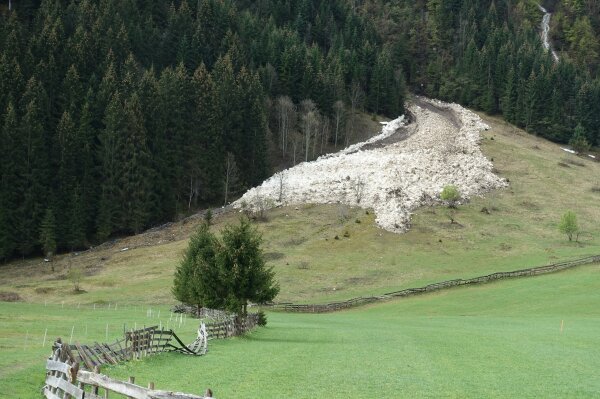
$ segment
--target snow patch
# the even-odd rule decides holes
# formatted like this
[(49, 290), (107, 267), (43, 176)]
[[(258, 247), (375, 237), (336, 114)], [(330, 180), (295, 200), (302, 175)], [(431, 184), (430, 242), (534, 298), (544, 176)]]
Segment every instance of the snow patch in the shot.
[(383, 128), (381, 134), (365, 142), (351, 146), (337, 153), (323, 156), (315, 161), (303, 163), (274, 175), (258, 187), (249, 190), (233, 206), (238, 209), (245, 207), (255, 210), (268, 204), (269, 207), (310, 203), (323, 204), (340, 203), (374, 209), (378, 225), (386, 230), (399, 233), (407, 231), (410, 227), (411, 213), (420, 206), (441, 202), (439, 195), (445, 185), (455, 184), (464, 198), (480, 195), (495, 188), (505, 187), (507, 183), (492, 172), (492, 164), (481, 152), (479, 147), (480, 131), (489, 128), (477, 115), (455, 104), (448, 104), (437, 101), (422, 99), (422, 101), (453, 112), (461, 123), (459, 129), (445, 116), (413, 104), (408, 108), (415, 118), (414, 133), (405, 140), (377, 148), (362, 150), (365, 145), (375, 143), (391, 136), (400, 128), (406, 125), (404, 116), (392, 121)]
[(562, 150), (569, 153), (573, 154), (577, 154), (577, 152), (571, 149), (565, 148), (563, 148), (561, 147)]

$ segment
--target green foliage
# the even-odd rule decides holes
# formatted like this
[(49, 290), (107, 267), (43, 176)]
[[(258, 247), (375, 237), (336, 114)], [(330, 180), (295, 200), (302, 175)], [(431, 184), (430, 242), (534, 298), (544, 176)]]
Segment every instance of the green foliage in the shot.
[(261, 246), (262, 240), (261, 236), (246, 218), (242, 218), (239, 225), (225, 227), (222, 233), (222, 243), (217, 254), (217, 263), (223, 277), (221, 282), (225, 296), (218, 301), (224, 300), (224, 308), (238, 314), (246, 314), (248, 302), (261, 303), (272, 301), (279, 292), (279, 287), (275, 281), (273, 269), (266, 266)]
[(561, 218), (559, 225), (559, 231), (562, 233), (567, 235), (569, 241), (572, 241), (573, 237), (579, 230), (576, 214), (572, 211), (567, 211)]
[(205, 222), (192, 237), (183, 259), (176, 270), (172, 291), (175, 297), (182, 302), (199, 307), (207, 307), (226, 310), (241, 315), (246, 314), (248, 302), (263, 303), (273, 300), (279, 291), (279, 287), (275, 282), (273, 269), (266, 267), (261, 247), (262, 238), (244, 217), (237, 226), (226, 226), (222, 233), (222, 238), (218, 239), (209, 231), (209, 227)]
[(258, 321), (257, 324), (262, 327), (267, 325), (267, 317), (264, 311), (260, 310), (262, 311), (257, 312), (258, 317)]
[(81, 282), (83, 281), (84, 275), (82, 270), (78, 267), (70, 267), (67, 273), (67, 278), (73, 285), (73, 292), (77, 292), (81, 291)]
[[(383, 47), (370, 18), (354, 12), (343, 0), (328, 3), (292, 2), (287, 5), (271, 0), (264, 3), (215, 1), (146, 3), (89, 1), (70, 4), (63, 2), (32, 2), (25, 0), (15, 5), (16, 12), (0, 14), (0, 125), (2, 129), (0, 205), (6, 215), (0, 215), (0, 228), (11, 235), (0, 236), (0, 258), (41, 251), (37, 231), (47, 208), (54, 208), (57, 249), (79, 248), (115, 235), (136, 233), (198, 207), (230, 201), (242, 190), (266, 179), (279, 159), (271, 157), (270, 131), (274, 131), (268, 97), (289, 96), (297, 103), (309, 97), (319, 108), (320, 124), (311, 147), (316, 158), (327, 144), (327, 126), (331, 126), (332, 104), (350, 99), (354, 81), (358, 92), (377, 99), (370, 110), (397, 116), (403, 109), (404, 88), (396, 49)], [(291, 156), (293, 146), (285, 142), (284, 158)], [(296, 118), (290, 118), (290, 132), (297, 128)]]
[(195, 306), (199, 308), (205, 306), (213, 301), (211, 295), (218, 295), (219, 281), (218, 270), (216, 267), (215, 258), (218, 243), (214, 235), (210, 232), (208, 224), (203, 223), (191, 237), (190, 242), (182, 259), (176, 269), (173, 283), (172, 292), (176, 299), (183, 303)]
[(213, 215), (212, 208), (211, 210), (210, 208), (206, 210), (204, 214), (204, 222), (207, 226), (211, 226), (213, 217)]
[(460, 200), (461, 196), (459, 191), (457, 187), (453, 185), (448, 185), (446, 186), (445, 186), (440, 194), (440, 198), (448, 203), (449, 208), (455, 208), (458, 201)]
[(56, 222), (55, 218), (54, 213), (52, 209), (48, 208), (42, 221), (40, 228), (40, 234), (39, 239), (42, 247), (46, 256), (51, 257), (56, 251), (57, 246), (55, 233), (56, 229)]
[(590, 149), (590, 145), (587, 140), (585, 132), (583, 127), (580, 123), (576, 128), (573, 137), (570, 139), (569, 144), (576, 152), (582, 153)]

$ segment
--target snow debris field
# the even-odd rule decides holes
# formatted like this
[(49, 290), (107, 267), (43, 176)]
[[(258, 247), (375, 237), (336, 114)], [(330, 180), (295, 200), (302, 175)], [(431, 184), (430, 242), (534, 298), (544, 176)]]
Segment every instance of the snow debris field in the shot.
[[(245, 207), (255, 210), (260, 208), (311, 203), (318, 204), (333, 204), (338, 203), (374, 209), (378, 226), (390, 231), (400, 233), (409, 230), (411, 213), (420, 206), (441, 203), (439, 195), (444, 186), (451, 184), (457, 186), (463, 198), (480, 195), (490, 190), (506, 186), (506, 182), (492, 172), (492, 163), (484, 157), (479, 147), (480, 130), (489, 128), (477, 115), (455, 104), (448, 104), (418, 97), (408, 108), (414, 120), (407, 126), (403, 117), (397, 119), (384, 126), (381, 134), (365, 142), (351, 146), (337, 153), (323, 156), (314, 161), (300, 164), (276, 174), (267, 180), (260, 186), (249, 190), (233, 206), (238, 209)], [(389, 143), (395, 135), (399, 137), (398, 141)], [(402, 130), (408, 131), (408, 137), (401, 135)]]

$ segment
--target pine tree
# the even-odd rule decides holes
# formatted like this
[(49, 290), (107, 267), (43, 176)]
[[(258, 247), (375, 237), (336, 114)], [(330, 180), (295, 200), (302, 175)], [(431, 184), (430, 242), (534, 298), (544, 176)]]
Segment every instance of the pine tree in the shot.
[(3, 119), (5, 124), (0, 131), (0, 259), (4, 260), (10, 258), (16, 248), (15, 225), (15, 212), (19, 200), (18, 195), (20, 173), (18, 160), (22, 158), (22, 151), (23, 147), (19, 141), (18, 122), (15, 108), (11, 101), (8, 105)]
[(216, 252), (218, 248), (217, 238), (210, 232), (208, 224), (202, 223), (196, 232), (190, 237), (190, 241), (181, 261), (176, 268), (172, 290), (174, 297), (181, 302), (190, 305), (195, 306), (199, 309), (204, 306), (214, 306), (222, 291), (222, 284), (219, 280), (219, 272), (215, 260)]
[(43, 219), (40, 226), (39, 241), (44, 252), (45, 256), (51, 258), (56, 251), (57, 247), (56, 238), (56, 222), (54, 214), (51, 208), (48, 208), (46, 211)]
[(121, 206), (123, 197), (119, 183), (119, 179), (124, 170), (123, 163), (123, 141), (127, 125), (127, 120), (119, 92), (116, 92), (106, 110), (104, 121), (105, 129), (99, 134), (100, 148), (98, 156), (101, 163), (100, 175), (102, 180), (97, 221), (97, 237), (101, 240), (107, 239), (112, 233), (125, 227), (123, 223)]
[(258, 232), (247, 219), (242, 218), (239, 225), (231, 226), (226, 226), (222, 233), (222, 246), (216, 255), (217, 261), (225, 288), (226, 295), (218, 299), (223, 302), (224, 308), (239, 315), (246, 315), (248, 303), (264, 303), (273, 300), (280, 290), (275, 280), (275, 275), (272, 267), (267, 267), (264, 258), (261, 246), (262, 238)]
[(127, 122), (123, 163), (124, 172), (121, 176), (121, 184), (123, 195), (126, 226), (137, 235), (147, 225), (151, 184), (150, 161), (142, 112), (139, 98), (135, 93), (125, 104), (125, 110)]

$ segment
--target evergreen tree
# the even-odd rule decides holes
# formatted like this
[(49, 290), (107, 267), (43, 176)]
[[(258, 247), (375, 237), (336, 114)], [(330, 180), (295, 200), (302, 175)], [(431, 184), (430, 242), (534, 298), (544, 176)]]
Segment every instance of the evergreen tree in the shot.
[(125, 226), (136, 234), (140, 232), (147, 225), (151, 186), (150, 162), (142, 112), (139, 97), (135, 93), (130, 100), (125, 103), (126, 123), (126, 135), (124, 144), (123, 161), (124, 172), (121, 176), (121, 187), (124, 201)]
[(45, 256), (50, 257), (55, 253), (57, 248), (56, 237), (56, 223), (54, 214), (51, 208), (48, 208), (46, 211), (40, 227), (39, 240), (43, 249)]
[(99, 157), (102, 161), (100, 172), (102, 182), (96, 223), (97, 227), (97, 237), (101, 240), (107, 239), (111, 234), (124, 228), (122, 216), (123, 209), (119, 207), (123, 198), (122, 189), (119, 180), (124, 170), (123, 141), (127, 127), (127, 119), (119, 91), (113, 97), (106, 110), (104, 121), (105, 128), (99, 136), (100, 144)]
[(181, 261), (176, 268), (172, 290), (174, 297), (181, 302), (190, 305), (195, 306), (199, 309), (205, 306), (217, 307), (215, 302), (222, 293), (221, 288), (222, 284), (219, 279), (219, 272), (215, 261), (216, 251), (219, 249), (216, 237), (210, 232), (208, 224), (202, 223), (196, 232), (190, 237), (190, 241)]
[(216, 256), (218, 266), (221, 272), (222, 283), (226, 294), (218, 299), (225, 309), (240, 315), (246, 315), (248, 303), (265, 303), (273, 300), (279, 291), (279, 287), (275, 281), (273, 269), (266, 266), (261, 247), (262, 239), (258, 232), (247, 219), (242, 218), (239, 225), (226, 227), (222, 233), (222, 245)]
[(571, 139), (570, 138), (569, 144), (574, 150), (580, 153), (584, 152), (589, 150), (590, 144), (588, 143), (584, 129), (582, 125), (578, 124)]

